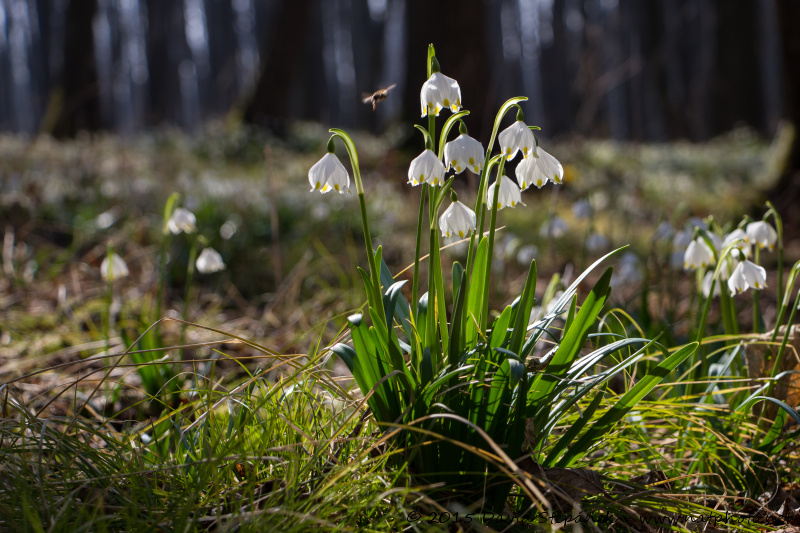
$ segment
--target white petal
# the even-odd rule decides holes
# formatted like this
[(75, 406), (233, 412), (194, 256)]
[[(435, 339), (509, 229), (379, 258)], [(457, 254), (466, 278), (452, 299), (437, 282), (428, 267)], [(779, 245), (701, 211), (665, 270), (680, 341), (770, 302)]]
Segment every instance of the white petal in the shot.
[(198, 257), (196, 261), (196, 268), (201, 273), (211, 273), (223, 270), (225, 266), (219, 253), (212, 248), (205, 248)]
[(414, 186), (426, 182), (432, 185), (443, 185), (445, 169), (443, 164), (435, 154), (427, 148), (423, 153), (411, 162), (408, 173), (409, 183)]
[[(520, 190), (507, 176), (503, 175), (500, 180), (500, 187), (498, 195), (497, 208), (499, 210), (509, 206), (514, 207), (518, 204), (522, 204)], [(487, 195), (487, 209), (491, 209), (494, 198), (496, 182), (488, 188)]]
[(517, 121), (499, 134), (498, 139), (500, 143), (502, 153), (510, 160), (521, 150), (526, 158), (534, 152), (535, 139), (533, 134), (523, 121)]
[(100, 269), (102, 279), (108, 281), (112, 281), (116, 279), (127, 277), (129, 274), (129, 270), (124, 260), (118, 255), (112, 252), (111, 251), (104, 259), (101, 264)]
[(349, 175), (347, 171), (334, 153), (326, 153), (321, 160), (316, 163), (309, 171), (308, 177), (312, 188), (311, 191), (318, 190), (322, 193), (326, 193), (332, 190), (342, 193), (349, 190)]

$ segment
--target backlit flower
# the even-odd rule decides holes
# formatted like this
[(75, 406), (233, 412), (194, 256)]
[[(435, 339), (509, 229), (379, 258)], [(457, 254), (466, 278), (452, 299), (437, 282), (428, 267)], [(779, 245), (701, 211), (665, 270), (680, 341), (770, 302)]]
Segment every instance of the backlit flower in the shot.
[[(520, 190), (507, 176), (503, 175), (500, 179), (500, 187), (498, 195), (497, 206), (498, 211), (508, 206), (514, 207), (518, 204), (522, 204)], [(487, 196), (487, 208), (491, 209), (494, 198), (496, 182), (488, 187)]]
[(771, 251), (777, 241), (777, 234), (774, 228), (764, 221), (759, 221), (748, 224), (746, 228), (746, 235), (750, 244), (756, 244), (761, 248), (769, 248)]
[(116, 279), (127, 277), (129, 274), (129, 270), (124, 260), (118, 255), (112, 252), (109, 252), (102, 262), (100, 268), (101, 278), (106, 281), (112, 281)]
[(349, 174), (345, 168), (333, 152), (329, 152), (309, 170), (308, 177), (312, 188), (311, 191), (319, 190), (323, 194), (328, 192), (334, 190), (340, 193), (349, 192)]
[(196, 227), (196, 217), (192, 212), (184, 208), (179, 207), (174, 210), (167, 224), (170, 232), (174, 234), (178, 234), (182, 232), (191, 233), (195, 231)]
[(684, 269), (688, 270), (691, 269), (704, 268), (714, 262), (714, 258), (712, 253), (701, 237), (698, 237), (689, 244), (684, 254)]
[(515, 123), (501, 132), (498, 137), (502, 153), (510, 160), (516, 155), (518, 151), (522, 151), (524, 157), (526, 158), (532, 153), (534, 153), (535, 139), (531, 131), (522, 120), (517, 120)]
[(219, 253), (212, 248), (205, 248), (198, 257), (196, 263), (196, 267), (199, 272), (204, 274), (217, 272), (226, 268)]
[(408, 173), (409, 183), (414, 186), (420, 185), (421, 183), (426, 182), (432, 185), (441, 185), (444, 181), (445, 168), (443, 164), (431, 149), (426, 149), (423, 153), (411, 162)]
[(735, 229), (724, 238), (721, 244), (722, 249), (735, 242), (734, 247), (742, 251), (746, 257), (749, 257), (751, 253), (751, 246), (747, 239), (747, 234), (741, 229)]
[(458, 237), (463, 238), (471, 234), (476, 228), (476, 214), (461, 202), (456, 200), (445, 211), (439, 219), (439, 224), (443, 237), (449, 237), (452, 235), (458, 235)]
[(758, 289), (766, 288), (766, 272), (764, 268), (755, 264), (748, 260), (744, 260), (737, 265), (728, 281), (728, 286), (731, 292), (731, 295), (740, 294), (749, 288)]
[(457, 175), (468, 168), (476, 174), (480, 174), (484, 163), (484, 150), (480, 142), (466, 134), (459, 135), (459, 137), (445, 145), (444, 156), (448, 171), (452, 165)]
[(440, 110), (447, 108), (454, 112), (458, 111), (461, 107), (461, 94), (459, 85), (455, 80), (444, 75), (439, 72), (434, 72), (427, 81), (423, 84), (420, 95), (422, 118), (430, 114), (439, 115)]
[(558, 184), (562, 184), (563, 172), (563, 166), (553, 157), (540, 148), (537, 151), (538, 156), (527, 157), (517, 166), (516, 171), (517, 180), (520, 185), (521, 190), (525, 190), (531, 185), (536, 185), (539, 189), (549, 181)]

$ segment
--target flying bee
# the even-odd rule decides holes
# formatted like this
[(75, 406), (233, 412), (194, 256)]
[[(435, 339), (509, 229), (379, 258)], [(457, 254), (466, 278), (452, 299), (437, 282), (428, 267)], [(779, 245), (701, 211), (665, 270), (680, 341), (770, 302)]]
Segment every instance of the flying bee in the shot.
[(362, 101), (367, 104), (371, 103), (374, 112), (376, 109), (377, 103), (386, 99), (390, 90), (394, 88), (397, 84), (393, 84), (385, 88), (380, 89), (371, 94), (367, 93), (362, 93)]

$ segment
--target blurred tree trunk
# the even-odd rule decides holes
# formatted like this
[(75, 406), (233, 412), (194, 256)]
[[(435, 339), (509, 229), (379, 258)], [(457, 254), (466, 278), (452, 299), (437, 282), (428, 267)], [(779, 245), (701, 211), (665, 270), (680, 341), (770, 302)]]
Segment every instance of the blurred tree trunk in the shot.
[(797, 31), (796, 24), (800, 17), (800, 3), (796, 0), (777, 0), (777, 18), (781, 40), (784, 89), (784, 117), (792, 124), (778, 134), (784, 138), (777, 144), (784, 146), (778, 162), (779, 181), (769, 194), (770, 198), (784, 217), (784, 227), (797, 237), (797, 229), (800, 222), (800, 213), (797, 209), (797, 204), (800, 199), (800, 136), (797, 131), (800, 126), (800, 32)]
[(81, 130), (95, 131), (103, 127), (100, 104), (98, 72), (95, 57), (93, 26), (93, 20), (97, 11), (97, 0), (71, 0), (66, 14), (65, 49), (64, 66), (60, 81), (51, 94), (47, 114), (42, 123), (42, 131), (50, 131), (58, 138), (73, 137)]
[(282, 0), (277, 10), (277, 18), (272, 34), (262, 48), (259, 78), (252, 93), (246, 96), (241, 107), (243, 120), (249, 123), (267, 127), (280, 136), (286, 135), (286, 128), (289, 115), (291, 90), (295, 80), (303, 66), (301, 61), (305, 47), (308, 30), (312, 17), (310, 12), (311, 0)]
[(183, 2), (175, 1), (147, 0), (148, 25), (147, 42), (147, 54), (150, 82), (150, 113), (149, 122), (156, 125), (166, 121), (179, 124), (182, 117), (182, 99), (179, 66), (182, 60), (190, 56), (186, 42), (183, 15)]

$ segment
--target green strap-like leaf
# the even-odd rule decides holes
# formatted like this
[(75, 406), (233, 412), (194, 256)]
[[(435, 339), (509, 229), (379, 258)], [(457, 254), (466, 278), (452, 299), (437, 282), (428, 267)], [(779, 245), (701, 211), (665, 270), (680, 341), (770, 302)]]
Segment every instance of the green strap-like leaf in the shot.
[(611, 409), (607, 412), (596, 422), (588, 430), (575, 444), (570, 447), (558, 463), (559, 467), (568, 467), (581, 454), (585, 452), (604, 435), (635, 406), (658, 384), (697, 349), (699, 343), (693, 342), (681, 348), (654, 368), (646, 375), (629, 391), (620, 398)]

